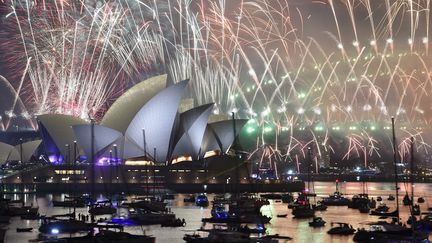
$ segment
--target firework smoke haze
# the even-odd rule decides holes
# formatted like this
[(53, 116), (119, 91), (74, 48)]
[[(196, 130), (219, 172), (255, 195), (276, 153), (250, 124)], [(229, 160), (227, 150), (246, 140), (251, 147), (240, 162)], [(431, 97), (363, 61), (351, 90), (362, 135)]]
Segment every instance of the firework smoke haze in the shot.
[[(370, 155), (380, 156), (378, 145), (384, 140), (377, 138), (376, 132), (386, 130), (391, 116), (395, 116), (403, 137), (415, 136), (418, 143), (417, 149), (427, 151), (431, 142), (429, 137), (425, 137), (423, 128), (431, 123), (430, 92), (431, 88), (429, 42), (430, 2), (425, 0), (372, 1), (368, 0), (324, 0), (320, 1), (302, 0), (177, 0), (47, 1), (3, 1), (1, 8), (0, 52), (2, 56), (1, 73), (12, 85), (11, 92), (21, 100), (25, 109), (19, 106), (20, 101), (4, 109), (9, 114), (63, 113), (84, 117), (89, 113), (100, 117), (111, 102), (133, 84), (157, 73), (167, 72), (173, 81), (191, 78), (190, 92), (198, 104), (216, 102), (215, 113), (227, 114), (235, 110), (240, 116), (252, 118), (264, 144), (266, 130), (279, 134), (286, 132), (290, 137), (286, 145), (276, 139), (272, 142), (277, 150), (279, 146), (286, 146), (287, 154), (313, 141), (318, 155), (334, 150), (331, 135), (340, 130), (344, 131), (342, 138), (348, 145), (344, 157), (360, 156), (362, 147), (366, 147)], [(297, 131), (309, 134), (308, 139), (297, 137)], [(401, 137), (400, 151), (407, 151)]]

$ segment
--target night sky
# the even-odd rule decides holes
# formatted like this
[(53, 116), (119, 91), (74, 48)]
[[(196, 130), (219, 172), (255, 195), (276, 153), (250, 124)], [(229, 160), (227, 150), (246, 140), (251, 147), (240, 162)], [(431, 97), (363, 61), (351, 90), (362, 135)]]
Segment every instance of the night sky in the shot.
[(405, 157), (407, 149), (406, 139), (415, 136), (418, 150), (424, 153), (432, 141), (427, 128), (431, 121), (430, 93), (431, 88), (429, 42), (430, 8), (425, 1), (377, 1), (359, 0), (311, 1), (307, 0), (229, 1), (213, 1), (201, 0), (187, 5), (171, 1), (139, 1), (83, 1), (83, 5), (72, 1), (5, 1), (1, 4), (0, 47), (1, 103), (2, 129), (11, 129), (16, 124), (22, 127), (36, 127), (33, 117), (46, 113), (59, 113), (83, 117), (90, 113), (100, 119), (115, 99), (135, 83), (157, 74), (168, 73), (171, 83), (190, 78), (191, 82), (187, 96), (195, 98), (196, 105), (216, 102), (215, 114), (228, 114), (234, 110), (239, 117), (252, 119), (245, 129), (246, 143), (268, 143), (287, 154), (294, 153), (302, 154), (309, 143), (316, 143), (317, 152), (335, 154), (346, 159), (346, 154), (359, 159), (362, 146), (366, 146), (371, 157), (378, 161), (387, 153), (390, 116), (396, 117), (401, 154)]

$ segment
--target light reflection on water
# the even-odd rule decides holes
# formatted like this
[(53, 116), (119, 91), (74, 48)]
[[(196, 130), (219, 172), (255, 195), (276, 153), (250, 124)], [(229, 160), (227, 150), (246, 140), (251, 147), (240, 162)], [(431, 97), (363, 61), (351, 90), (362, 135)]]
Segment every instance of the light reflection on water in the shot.
[[(352, 242), (352, 236), (331, 236), (326, 233), (331, 226), (331, 222), (344, 222), (351, 223), (354, 228), (365, 227), (364, 223), (370, 221), (379, 220), (376, 217), (358, 213), (358, 210), (349, 209), (346, 207), (330, 207), (324, 212), (317, 212), (317, 216), (322, 216), (327, 223), (326, 227), (314, 229), (308, 226), (309, 219), (294, 219), (291, 215), (291, 210), (287, 209), (287, 205), (271, 200), (271, 205), (262, 207), (262, 211), (265, 215), (272, 216), (271, 224), (267, 225), (268, 233), (289, 236), (294, 238), (293, 242), (332, 242), (339, 243)], [(186, 227), (178, 228), (163, 228), (159, 226), (137, 226), (127, 227), (125, 231), (136, 234), (142, 234), (143, 230), (146, 234), (157, 236), (157, 242), (167, 242), (171, 243), (178, 242), (183, 242), (182, 238), (185, 233), (190, 233), (202, 226), (201, 217), (210, 217), (210, 208), (201, 208), (197, 207), (192, 203), (184, 203), (183, 200), (186, 195), (179, 193), (174, 201), (169, 202), (170, 209), (180, 218), (185, 218), (187, 223)], [(31, 239), (35, 239), (38, 233), (39, 221), (21, 220), (17, 217), (11, 219), (11, 224), (5, 227), (10, 230), (8, 230), (5, 238), (5, 242), (15, 243), (26, 242)], [(69, 213), (71, 209), (63, 208), (54, 208), (49, 205), (49, 200), (53, 199), (58, 200), (65, 198), (65, 194), (60, 195), (47, 195), (43, 198), (38, 198), (34, 195), (26, 195), (24, 199), (27, 205), (33, 204), (39, 206), (41, 215), (47, 215), (62, 214)], [(386, 204), (393, 210), (395, 206), (395, 201), (391, 202), (386, 200), (389, 194), (394, 194), (394, 183), (368, 183), (368, 193), (375, 198), (378, 196), (382, 196)], [(423, 196), (427, 201), (421, 205), (422, 210), (426, 210), (432, 199), (432, 184), (416, 184), (416, 196)], [(318, 196), (317, 200), (335, 191), (335, 184), (328, 182), (315, 182), (315, 190)], [(355, 194), (362, 193), (362, 187), (361, 183), (351, 183), (340, 183), (339, 190), (350, 197)], [(27, 233), (16, 233), (16, 227), (34, 227), (33, 232)], [(404, 223), (407, 220), (409, 211), (408, 207), (401, 206), (401, 217)], [(409, 185), (400, 183), (400, 194), (404, 195)], [(77, 213), (86, 214), (88, 209), (84, 208), (77, 208)], [(279, 218), (275, 216), (278, 214), (288, 214), (287, 218)], [(14, 195), (13, 200), (19, 199), (20, 195)], [(208, 199), (212, 200), (214, 195), (210, 194)], [(100, 195), (100, 199), (105, 198)], [(402, 201), (402, 196), (398, 198)]]

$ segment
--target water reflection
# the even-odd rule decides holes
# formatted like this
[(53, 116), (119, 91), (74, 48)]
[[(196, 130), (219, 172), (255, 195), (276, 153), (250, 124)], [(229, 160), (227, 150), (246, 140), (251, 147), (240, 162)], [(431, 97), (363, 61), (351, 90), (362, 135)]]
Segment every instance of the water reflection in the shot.
[[(331, 222), (349, 222), (355, 228), (364, 227), (366, 222), (379, 220), (378, 218), (367, 214), (361, 214), (356, 210), (345, 207), (328, 207), (327, 211), (321, 212), (315, 214), (328, 222), (324, 228), (313, 228), (308, 225), (308, 219), (294, 219), (291, 215), (291, 210), (287, 209), (287, 205), (282, 203), (271, 200), (271, 204), (267, 206), (262, 207), (263, 214), (273, 217), (270, 224), (266, 226), (269, 234), (277, 234), (289, 236), (294, 238), (293, 242), (352, 242), (352, 236), (331, 236), (327, 234), (327, 230), (331, 227)], [(178, 242), (182, 242), (182, 238), (184, 234), (197, 229), (202, 225), (201, 218), (206, 217), (210, 217), (210, 208), (200, 208), (191, 203), (184, 202), (184, 198), (189, 195), (184, 194), (176, 194), (174, 200), (168, 203), (169, 208), (175, 213), (177, 218), (185, 218), (187, 223), (186, 227), (182, 228), (162, 228), (159, 226), (136, 226), (128, 227), (124, 230), (131, 233), (140, 234), (143, 232), (157, 237), (157, 242), (167, 243)], [(40, 222), (32, 220), (21, 220), (17, 217), (14, 217), (9, 225), (5, 240), (12, 243), (26, 242), (37, 237)], [(53, 208), (50, 202), (52, 200), (63, 200), (68, 194), (48, 195), (32, 195), (8, 195), (8, 197), (14, 200), (24, 199), (24, 204), (29, 205), (39, 206), (39, 214), (48, 216), (56, 214), (62, 214), (69, 213), (69, 208)], [(367, 192), (373, 197), (382, 196), (386, 204), (390, 207), (390, 211), (395, 208), (395, 201), (387, 201), (388, 194), (394, 194), (394, 183), (368, 183)], [(432, 202), (432, 184), (416, 184), (416, 197), (421, 196), (426, 199), (426, 203), (421, 204), (421, 210), (426, 210), (428, 206), (428, 202)], [(335, 184), (330, 182), (315, 182), (315, 190), (318, 196), (317, 200), (334, 192), (335, 188)], [(362, 193), (362, 183), (340, 183), (339, 190), (350, 197), (355, 194)], [(35, 231), (27, 233), (16, 233), (16, 227), (33, 227)], [(401, 206), (401, 216), (403, 223), (407, 220), (409, 211), (408, 207)], [(403, 196), (410, 187), (408, 184), (400, 183), (400, 202)], [(77, 208), (76, 213), (87, 214), (89, 208)], [(278, 214), (289, 214), (284, 218), (279, 218), (275, 216)], [(98, 200), (105, 200), (106, 196), (102, 195), (98, 195)], [(209, 200), (213, 200), (214, 194), (208, 194)], [(134, 197), (129, 196), (128, 201)], [(119, 213), (125, 213), (120, 210)], [(107, 216), (96, 217), (103, 218)]]

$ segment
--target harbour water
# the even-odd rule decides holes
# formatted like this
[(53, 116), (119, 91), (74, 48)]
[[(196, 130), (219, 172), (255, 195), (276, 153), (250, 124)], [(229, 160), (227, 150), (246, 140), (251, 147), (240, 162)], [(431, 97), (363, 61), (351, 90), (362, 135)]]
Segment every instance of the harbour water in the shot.
[[(270, 199), (270, 205), (262, 207), (262, 214), (273, 217), (270, 224), (266, 225), (268, 233), (289, 236), (293, 238), (292, 242), (341, 242), (339, 243), (352, 242), (352, 236), (331, 236), (327, 234), (327, 230), (331, 227), (331, 222), (344, 222), (352, 224), (354, 228), (359, 228), (366, 227), (365, 223), (372, 221), (377, 221), (378, 217), (365, 214), (360, 214), (356, 209), (350, 209), (345, 206), (341, 206), (337, 207), (333, 206), (328, 207), (327, 211), (317, 212), (317, 216), (322, 217), (327, 223), (325, 227), (312, 229), (308, 224), (309, 219), (294, 219), (291, 214), (291, 210), (287, 208), (287, 204)], [(141, 234), (144, 232), (148, 235), (156, 236), (156, 242), (165, 243), (183, 242), (182, 238), (186, 232), (190, 234), (202, 226), (201, 218), (206, 217), (210, 217), (210, 211), (211, 207), (205, 208), (196, 207), (193, 203), (186, 203), (182, 201), (186, 195), (182, 194), (175, 194), (175, 200), (169, 202), (169, 206), (176, 216), (185, 219), (187, 223), (186, 227), (174, 228), (163, 228), (159, 226), (136, 226), (126, 227), (125, 231), (136, 234)], [(17, 217), (13, 217), (9, 225), (4, 227), (8, 229), (5, 238), (5, 242), (12, 243), (28, 242), (32, 239), (36, 239), (39, 232), (37, 229), (41, 223), (37, 220), (22, 220)], [(39, 214), (48, 216), (52, 215), (69, 213), (71, 209), (65, 208), (54, 208), (49, 203), (52, 198), (59, 199), (63, 198), (66, 194), (58, 195), (47, 195), (44, 197), (37, 197), (31, 194), (24, 197), (27, 205), (32, 204), (39, 207)], [(395, 194), (394, 187), (394, 183), (367, 183), (367, 193), (372, 197), (382, 196), (384, 202), (390, 207), (390, 211), (395, 208), (395, 201), (387, 201), (389, 194)], [(432, 202), (432, 184), (423, 184), (419, 183), (415, 185), (415, 199), (420, 196), (425, 198), (426, 202), (420, 205), (423, 212), (429, 207)], [(327, 182), (315, 182), (315, 191), (317, 194), (317, 200), (335, 192), (335, 183)], [(350, 182), (339, 183), (339, 191), (350, 197), (355, 194), (362, 193), (362, 183)], [(400, 203), (407, 190), (410, 191), (410, 184), (400, 183), (399, 199)], [(409, 212), (409, 208), (401, 204), (401, 217), (403, 222), (407, 221)], [(33, 232), (19, 233), (15, 232), (17, 228), (34, 227)], [(88, 208), (77, 208), (76, 213), (87, 214)], [(289, 214), (284, 218), (279, 218), (275, 216), (279, 214)], [(208, 194), (209, 200), (213, 200), (214, 194)], [(20, 195), (14, 195), (12, 199), (19, 199)]]

